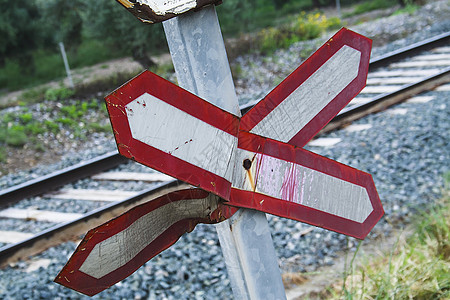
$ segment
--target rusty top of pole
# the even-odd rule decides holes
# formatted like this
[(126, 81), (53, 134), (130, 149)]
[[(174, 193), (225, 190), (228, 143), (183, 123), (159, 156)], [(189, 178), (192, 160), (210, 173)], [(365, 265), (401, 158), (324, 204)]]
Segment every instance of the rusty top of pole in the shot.
[(192, 10), (198, 10), (205, 6), (213, 4), (218, 5), (223, 2), (220, 0), (115, 0), (117, 1), (140, 20), (146, 23), (158, 23), (177, 16)]

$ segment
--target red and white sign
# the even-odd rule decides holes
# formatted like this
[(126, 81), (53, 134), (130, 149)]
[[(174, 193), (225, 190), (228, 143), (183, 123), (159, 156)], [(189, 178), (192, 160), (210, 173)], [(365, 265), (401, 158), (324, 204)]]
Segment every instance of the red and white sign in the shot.
[(370, 175), (307, 151), (301, 148), (343, 108), (365, 85), (368, 69), (371, 45), (371, 40), (343, 28), (312, 56), (245, 115), (241, 119), (180, 88), (148, 71), (143, 73), (108, 96), (106, 100), (118, 147), (121, 154), (221, 197), (231, 205), (250, 208), (308, 223), (363, 239), (384, 213)]
[(371, 40), (343, 28), (312, 56), (245, 115), (241, 118), (219, 108), (158, 76), (147, 70), (105, 98), (119, 151), (122, 155), (200, 188), (189, 195), (185, 192), (167, 195), (135, 209), (97, 229), (90, 231), (72, 258), (57, 278), (57, 282), (90, 295), (95, 294), (132, 273), (147, 260), (171, 245), (185, 232), (190, 231), (198, 222), (213, 223), (230, 217), (238, 207), (250, 208), (318, 226), (362, 239), (366, 236), (384, 213), (371, 175), (313, 153), (301, 148), (333, 118), (365, 85), (368, 70)]
[(147, 261), (172, 245), (186, 232), (191, 232), (198, 223), (217, 223), (231, 216), (238, 209), (228, 206), (224, 206), (219, 197), (200, 189), (190, 189), (173, 192), (133, 208), (124, 214), (88, 232), (69, 261), (54, 281), (89, 296), (94, 295), (129, 276)]

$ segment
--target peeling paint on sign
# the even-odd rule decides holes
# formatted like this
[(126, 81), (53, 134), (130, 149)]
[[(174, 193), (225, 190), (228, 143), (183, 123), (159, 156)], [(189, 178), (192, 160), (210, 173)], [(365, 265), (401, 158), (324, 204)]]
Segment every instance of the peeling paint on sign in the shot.
[(220, 4), (221, 0), (115, 0), (118, 2), (128, 10), (140, 20), (147, 23), (154, 23), (161, 22), (194, 9), (199, 9), (202, 7), (213, 4)]
[(180, 14), (190, 10), (194, 8), (198, 5), (197, 4), (196, 0), (141, 0), (137, 0), (137, 3), (148, 6), (158, 15), (166, 15), (167, 13)]

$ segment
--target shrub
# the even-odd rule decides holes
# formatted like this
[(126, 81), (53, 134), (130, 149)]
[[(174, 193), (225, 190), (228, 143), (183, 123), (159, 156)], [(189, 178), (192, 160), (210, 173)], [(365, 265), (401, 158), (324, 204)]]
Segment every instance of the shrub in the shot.
[(55, 134), (57, 134), (58, 133), (60, 129), (58, 124), (52, 121), (46, 120), (44, 120), (44, 126), (51, 132)]
[(5, 162), (7, 157), (7, 155), (6, 151), (2, 146), (0, 149), (0, 162)]

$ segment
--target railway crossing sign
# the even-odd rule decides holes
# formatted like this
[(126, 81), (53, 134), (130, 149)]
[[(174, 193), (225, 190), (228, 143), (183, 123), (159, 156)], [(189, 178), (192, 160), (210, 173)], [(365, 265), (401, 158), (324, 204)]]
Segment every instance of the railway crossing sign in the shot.
[[(172, 194), (143, 208), (130, 211), (112, 222), (118, 226), (104, 225), (90, 232), (57, 278), (57, 282), (87, 294), (94, 294), (125, 278), (145, 262), (174, 243), (183, 233), (192, 230), (197, 222), (214, 223), (230, 217), (238, 207), (249, 208), (307, 223), (362, 239), (366, 236), (384, 213), (371, 175), (313, 153), (302, 148), (310, 140), (366, 85), (371, 43), (369, 39), (343, 28), (246, 114), (242, 118), (225, 111), (148, 71), (142, 73), (105, 98), (119, 152), (129, 158), (197, 187), (191, 192), (180, 192), (174, 201), (182, 206), (185, 211), (197, 211), (199, 200), (210, 214), (204, 215), (205, 210), (200, 210), (198, 215), (179, 215), (168, 225), (165, 216), (155, 213), (168, 207)], [(137, 225), (146, 214), (152, 214), (163, 228), (157, 232), (157, 236), (136, 248), (142, 251), (133, 256), (117, 243), (127, 237), (142, 243), (143, 239), (136, 230), (131, 233), (122, 233), (129, 228), (142, 228)], [(98, 250), (102, 242), (102, 250), (111, 245), (120, 250), (121, 257), (110, 260), (111, 255)], [(104, 270), (96, 269), (99, 263)]]
[(364, 238), (382, 215), (383, 211), (371, 175), (310, 152), (301, 148), (343, 108), (365, 85), (368, 69), (371, 41), (365, 37), (343, 28), (325, 44), (320, 49), (245, 115), (241, 118), (227, 112), (148, 71), (144, 72), (106, 97), (106, 101), (119, 152), (129, 158), (219, 196), (229, 205), (250, 208), (322, 227), (359, 238)]

